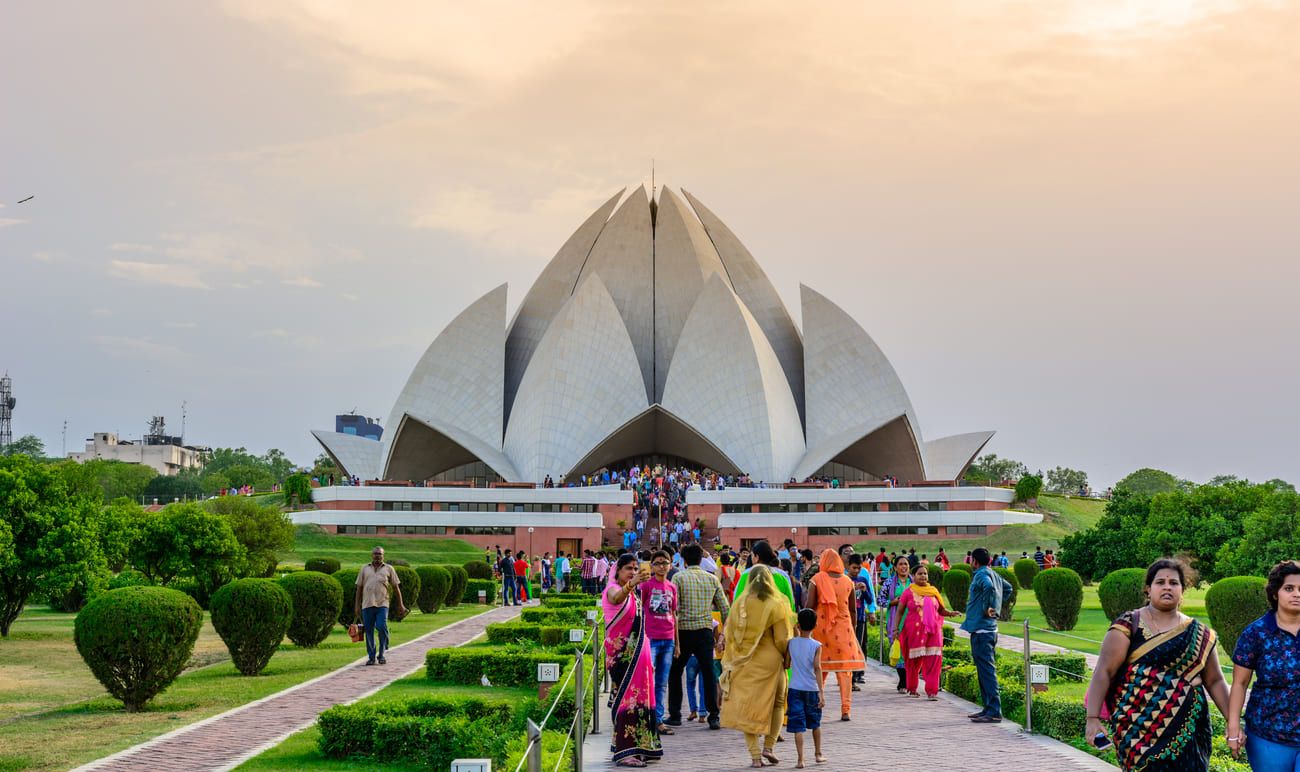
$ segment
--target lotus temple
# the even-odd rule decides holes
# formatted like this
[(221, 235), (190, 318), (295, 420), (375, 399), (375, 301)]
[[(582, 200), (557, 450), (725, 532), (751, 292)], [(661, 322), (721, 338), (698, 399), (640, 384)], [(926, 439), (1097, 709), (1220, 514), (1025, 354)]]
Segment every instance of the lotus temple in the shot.
[(363, 484), (320, 488), (313, 493), (317, 509), (296, 517), (338, 533), (455, 536), (481, 545), (566, 553), (621, 543), (619, 521), (632, 521), (633, 493), (619, 484), (574, 486), (605, 471), (658, 464), (744, 478), (748, 484), (688, 491), (689, 518), (704, 520), (706, 533), (734, 546), (765, 537), (818, 547), (894, 535), (953, 541), (976, 538), (1008, 523), (1037, 522), (1040, 516), (1010, 510), (1011, 490), (960, 485), (963, 472), (994, 434), (987, 430), (925, 440), (908, 394), (888, 359), (864, 329), (825, 295), (801, 285), (799, 326), (756, 260), (726, 224), (689, 192), (664, 189), (655, 197), (640, 187), (614, 195), (586, 219), (560, 248), (509, 319), (504, 283), (467, 307), (432, 340), (395, 400), (380, 440), (320, 430), (312, 433), (340, 468)]

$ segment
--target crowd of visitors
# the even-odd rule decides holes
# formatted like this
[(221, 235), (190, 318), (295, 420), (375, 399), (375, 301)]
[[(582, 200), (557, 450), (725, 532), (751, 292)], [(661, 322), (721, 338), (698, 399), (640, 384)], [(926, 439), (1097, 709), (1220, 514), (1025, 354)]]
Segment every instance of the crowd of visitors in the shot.
[[(528, 562), (523, 552), (495, 551), (505, 603), (521, 603), (538, 591), (571, 589), (569, 576), (587, 593), (600, 596), (606, 617), (613, 760), (620, 766), (641, 767), (664, 756), (663, 737), (694, 721), (742, 732), (752, 767), (776, 764), (782, 729), (794, 736), (798, 768), (805, 766), (804, 733), (812, 732), (814, 762), (826, 761), (820, 730), (825, 686), (833, 674), (840, 695), (840, 721), (853, 721), (851, 697), (865, 668), (864, 644), (867, 627), (879, 623), (898, 672), (898, 694), (937, 699), (943, 663), (943, 618), (963, 616), (949, 609), (939, 589), (930, 583), (930, 565), (949, 569), (949, 558), (941, 546), (933, 558), (915, 552), (859, 554), (848, 544), (816, 554), (787, 540), (777, 549), (764, 540), (737, 551), (721, 545), (707, 552), (697, 543), (669, 544), (653, 549), (628, 545), (618, 554), (587, 550), (581, 557), (547, 553)], [(1114, 744), (1122, 769), (1208, 769), (1211, 737), (1207, 696), (1228, 719), (1226, 741), (1233, 754), (1245, 754), (1254, 770), (1300, 770), (1300, 562), (1282, 562), (1268, 575), (1267, 594), (1272, 611), (1246, 628), (1232, 653), (1233, 675), (1231, 689), (1215, 656), (1217, 636), (1209, 626), (1179, 611), (1189, 569), (1176, 559), (1153, 562), (1146, 572), (1147, 605), (1119, 616), (1107, 632), (1087, 695), (1087, 739), (1099, 746)], [(1005, 553), (970, 550), (963, 559), (973, 568), (962, 629), (968, 633), (983, 705), (968, 718), (982, 725), (1002, 722), (997, 666), (998, 615), (1013, 586), (991, 569), (1009, 564)], [(1056, 563), (1051, 549), (1022, 554), (1049, 569)], [(683, 693), (690, 713), (683, 717)]]

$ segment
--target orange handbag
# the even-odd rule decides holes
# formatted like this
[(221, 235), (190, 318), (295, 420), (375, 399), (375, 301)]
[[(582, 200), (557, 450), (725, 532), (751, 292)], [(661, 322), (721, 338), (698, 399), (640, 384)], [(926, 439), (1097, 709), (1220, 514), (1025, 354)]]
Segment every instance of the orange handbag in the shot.
[(353, 643), (363, 641), (364, 633), (363, 626), (356, 623), (354, 623), (348, 626), (348, 633)]

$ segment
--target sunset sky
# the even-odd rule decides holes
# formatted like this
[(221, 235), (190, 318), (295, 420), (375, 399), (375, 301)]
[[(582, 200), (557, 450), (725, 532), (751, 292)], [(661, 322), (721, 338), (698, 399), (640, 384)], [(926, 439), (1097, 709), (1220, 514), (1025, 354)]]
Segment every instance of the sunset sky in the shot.
[(1300, 346), (1300, 4), (1259, 0), (1047, 0), (904, 3), (466, 3), (220, 2), (5, 3), (0, 30), (0, 363), (15, 380), (15, 435), (35, 433), (58, 455), (64, 419), (69, 452), (98, 430), (137, 438), (155, 413), (178, 431), (182, 400), (188, 403), (187, 441), (213, 446), (279, 447), (305, 465), (320, 452), (308, 430), (331, 429), (336, 411), (385, 416), (418, 355), (459, 309), (505, 280), (512, 310), (555, 250), (588, 213), (620, 188), (651, 181), (689, 189), (732, 227), (761, 263), (798, 321), (798, 283), (807, 283), (850, 312), (885, 349), (910, 392), (927, 437), (996, 428), (989, 450), (1038, 468), (1079, 467), (1102, 487), (1145, 465), (1201, 482), (1218, 473), (1300, 482)]

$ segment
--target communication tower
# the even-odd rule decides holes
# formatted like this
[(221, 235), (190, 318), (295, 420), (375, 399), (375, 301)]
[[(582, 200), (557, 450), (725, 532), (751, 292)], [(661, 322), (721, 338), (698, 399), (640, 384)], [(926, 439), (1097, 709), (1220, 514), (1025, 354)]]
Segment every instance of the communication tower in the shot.
[(0, 379), (0, 452), (2, 452), (12, 444), (12, 413), (17, 401), (12, 395), (12, 382), (7, 372)]

